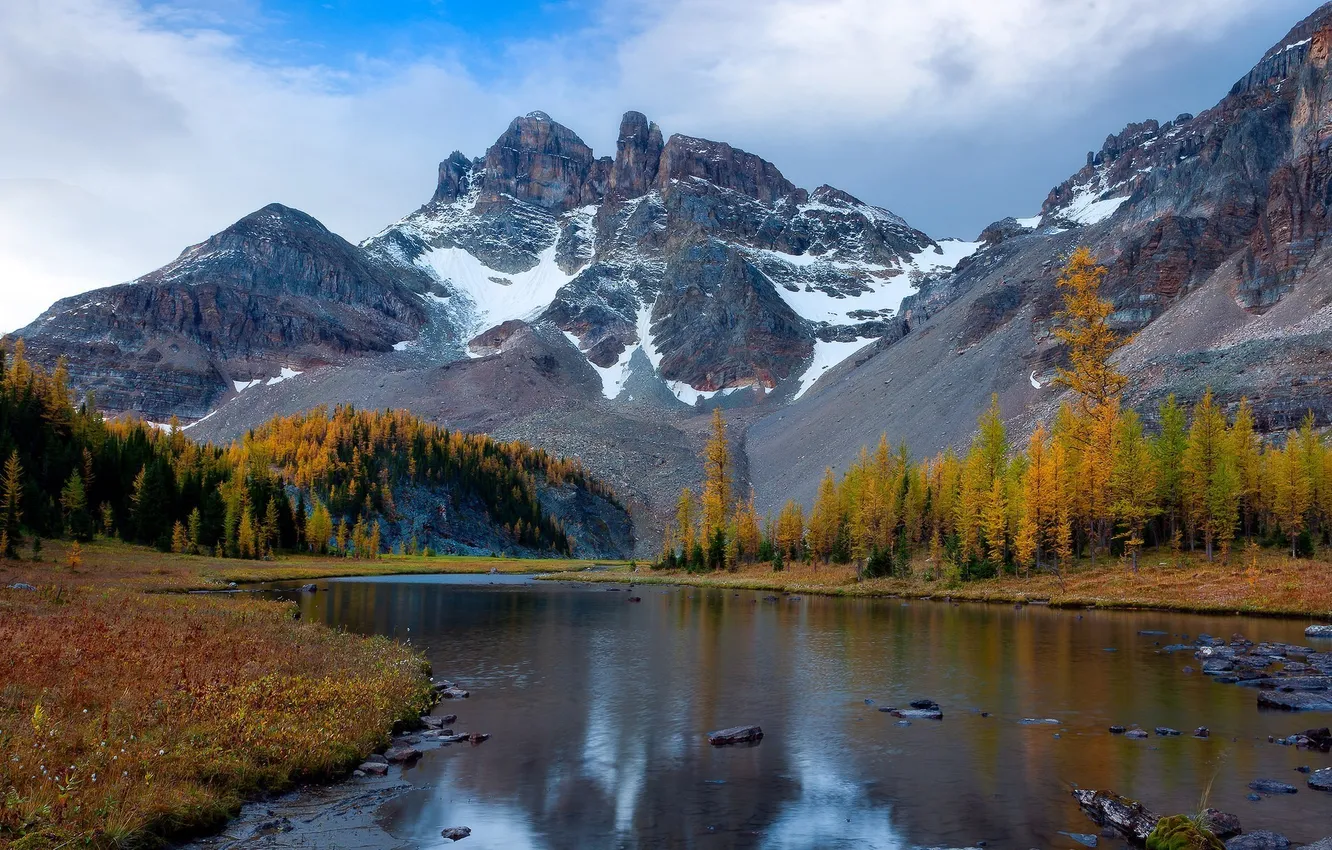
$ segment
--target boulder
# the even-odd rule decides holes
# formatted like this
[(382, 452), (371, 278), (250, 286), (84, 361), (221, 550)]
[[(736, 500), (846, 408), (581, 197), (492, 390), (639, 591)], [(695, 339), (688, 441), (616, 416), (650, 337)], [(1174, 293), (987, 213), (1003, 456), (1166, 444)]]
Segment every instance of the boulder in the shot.
[(312, 593), (317, 592), (318, 589), (316, 585), (312, 583), (302, 585), (301, 590), (304, 592)]
[(1112, 734), (1123, 734), (1126, 732), (1126, 728), (1121, 725), (1113, 725), (1109, 727), (1109, 732)]
[(1019, 725), (1060, 725), (1061, 721), (1054, 718), (1025, 718), (1019, 721)]
[(927, 698), (912, 700), (909, 704), (912, 709), (931, 709), (936, 710), (940, 708), (939, 704), (935, 701)]
[(1323, 638), (1332, 638), (1332, 625), (1311, 625), (1306, 628), (1305, 633), (1306, 637)]
[(386, 775), (388, 768), (388, 763), (372, 762), (368, 761), (359, 765), (357, 769), (367, 775), (382, 776)]
[(1261, 793), (1270, 794), (1295, 794), (1298, 790), (1295, 786), (1274, 780), (1268, 779), (1258, 779), (1249, 783), (1248, 787), (1253, 790)]
[(470, 836), (471, 832), (471, 828), (463, 826), (464, 827), (452, 827), (446, 828), (441, 831), (441, 836), (446, 839), (456, 842)]
[(1125, 733), (1125, 738), (1144, 739), (1149, 737), (1148, 733), (1144, 730), (1140, 729), (1131, 729)]
[(421, 719), (422, 723), (429, 729), (441, 729), (444, 725), (443, 718), (432, 716), (423, 716)]
[(442, 726), (448, 726), (456, 722), (458, 718), (456, 714), (447, 714), (440, 718)]
[(364, 762), (371, 763), (388, 764), (388, 760), (383, 754), (373, 753), (365, 758)]
[(468, 740), (472, 745), (477, 745), (489, 739), (490, 735), (487, 733), (472, 733), (468, 736)]
[(1308, 778), (1307, 783), (1310, 788), (1317, 790), (1328, 792), (1332, 792), (1332, 768), (1326, 768), (1313, 772)]
[(1325, 752), (1332, 751), (1332, 731), (1325, 727), (1318, 729), (1309, 729), (1296, 736), (1298, 746), (1310, 749), (1316, 749)]
[(1243, 830), (1240, 821), (1237, 816), (1212, 808), (1207, 808), (1204, 812), (1204, 820), (1207, 827), (1215, 836), (1223, 841), (1237, 835), (1241, 834)]
[(399, 746), (397, 747), (392, 747), (383, 755), (389, 763), (408, 763), (420, 758), (422, 754), (421, 751), (411, 746)]
[(1260, 830), (1233, 837), (1225, 843), (1226, 850), (1288, 850), (1291, 842), (1283, 836), (1270, 831)]
[(1097, 791), (1080, 789), (1072, 792), (1082, 810), (1098, 825), (1114, 829), (1118, 834), (1135, 843), (1143, 845), (1160, 820), (1159, 816), (1147, 810), (1138, 802), (1107, 791)]
[(1155, 730), (1156, 735), (1164, 737), (1171, 736), (1177, 736), (1181, 735), (1181, 732), (1169, 727), (1157, 726)]
[(1259, 707), (1272, 708), (1294, 711), (1319, 711), (1332, 712), (1332, 697), (1326, 693), (1316, 692), (1261, 690), (1258, 695), (1257, 700)]
[(714, 746), (721, 746), (734, 744), (760, 741), (764, 734), (758, 725), (748, 725), (729, 728), (708, 733), (709, 743)]
[(464, 699), (470, 697), (470, 693), (466, 690), (455, 686), (436, 690), (438, 695), (442, 699)]
[(1198, 727), (1193, 734), (1195, 738), (1208, 738), (1210, 735), (1210, 730), (1206, 727)]
[(35, 591), (37, 588), (30, 584), (22, 582), (20, 582), (9, 585), (7, 589), (25, 591)]

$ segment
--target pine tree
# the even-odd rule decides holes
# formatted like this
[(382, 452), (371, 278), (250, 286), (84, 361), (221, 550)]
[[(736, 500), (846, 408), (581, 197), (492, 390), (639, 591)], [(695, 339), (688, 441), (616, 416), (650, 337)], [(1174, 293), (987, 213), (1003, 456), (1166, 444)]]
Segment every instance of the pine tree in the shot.
[(1202, 532), (1207, 559), (1211, 562), (1218, 535), (1226, 536), (1225, 525), (1234, 523), (1234, 512), (1225, 505), (1230, 498), (1237, 498), (1239, 483), (1224, 415), (1214, 402), (1209, 389), (1194, 410), (1182, 463), (1184, 501), (1191, 527)]
[(87, 508), (87, 501), (83, 478), (78, 470), (73, 470), (61, 491), (61, 505), (66, 527), (74, 541), (90, 541), (94, 532), (93, 520)]
[(243, 507), (237, 533), (237, 547), (240, 558), (255, 558), (262, 554), (256, 551), (257, 532), (250, 507), (248, 504)]
[(1240, 515), (1241, 525), (1246, 536), (1252, 536), (1254, 523), (1261, 505), (1262, 465), (1261, 459), (1262, 449), (1261, 442), (1256, 434), (1252, 411), (1247, 399), (1241, 398), (1231, 428), (1231, 440), (1239, 481)]
[(1056, 285), (1063, 293), (1063, 309), (1056, 316), (1058, 324), (1054, 335), (1069, 347), (1070, 368), (1060, 368), (1055, 382), (1078, 393), (1081, 413), (1085, 415), (1119, 395), (1127, 383), (1127, 378), (1115, 370), (1108, 361), (1122, 342), (1108, 326), (1107, 319), (1113, 311), (1113, 303), (1100, 298), (1100, 287), (1107, 270), (1098, 264), (1089, 247), (1079, 247), (1073, 252)]
[(826, 468), (809, 518), (808, 529), (808, 544), (810, 556), (817, 563), (830, 561), (840, 525), (841, 517), (835, 476), (831, 468)]
[[(23, 519), (22, 507), (24, 475), (16, 448), (10, 455), (4, 466), (3, 474), (0, 478), (0, 531), (4, 534), (3, 545), (0, 554), (8, 558), (17, 558), (17, 547), (22, 541), (21, 526)], [(15, 359), (20, 359), (22, 355), (21, 348), (16, 350)], [(20, 347), (23, 340), (19, 340)]]
[(1310, 488), (1295, 439), (1289, 437), (1284, 448), (1270, 452), (1269, 472), (1272, 509), (1276, 523), (1289, 540), (1292, 559), (1297, 556), (1297, 538), (1305, 526), (1305, 516), (1310, 504)]
[(188, 518), (188, 525), (187, 529), (188, 541), (188, 551), (192, 554), (199, 554), (202, 550), (202, 515), (200, 510), (196, 507), (191, 512)]
[(189, 537), (184, 523), (177, 521), (173, 527), (171, 546), (171, 552), (178, 554), (185, 554), (189, 549)]
[(731, 503), (730, 487), (731, 463), (725, 421), (720, 408), (714, 408), (711, 424), (712, 434), (704, 449), (704, 468), (705, 472), (701, 503), (701, 535), (704, 540), (712, 541), (717, 531), (724, 530), (727, 519), (726, 512)]
[(1115, 518), (1123, 529), (1120, 535), (1124, 542), (1125, 551), (1131, 558), (1133, 572), (1138, 571), (1138, 554), (1144, 544), (1144, 527), (1156, 510), (1157, 486), (1157, 473), (1149, 445), (1143, 435), (1141, 423), (1135, 412), (1129, 410), (1119, 418), (1114, 458), (1109, 482), (1109, 501)]
[(1186, 415), (1172, 393), (1159, 408), (1161, 431), (1151, 443), (1154, 464), (1157, 474), (1157, 501), (1168, 522), (1165, 532), (1166, 539), (1172, 539), (1178, 531), (1184, 511), (1184, 483), (1183, 460), (1188, 443), (1188, 436)]
[(682, 558), (689, 560), (697, 539), (695, 509), (692, 491), (688, 488), (683, 489), (677, 502), (675, 537), (681, 545)]

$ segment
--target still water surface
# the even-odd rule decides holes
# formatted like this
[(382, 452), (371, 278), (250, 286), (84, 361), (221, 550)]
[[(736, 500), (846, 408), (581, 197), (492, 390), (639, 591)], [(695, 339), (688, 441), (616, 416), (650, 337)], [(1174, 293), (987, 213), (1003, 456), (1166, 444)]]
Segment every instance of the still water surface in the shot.
[[(1332, 835), (1332, 795), (1309, 790), (1296, 766), (1332, 767), (1330, 756), (1270, 744), (1266, 739), (1329, 724), (1332, 716), (1258, 711), (1253, 689), (1218, 684), (1182, 668), (1201, 665), (1191, 654), (1158, 655), (1159, 646), (1202, 633), (1305, 644), (1300, 621), (1153, 613), (1076, 611), (919, 601), (781, 597), (767, 602), (764, 593), (639, 586), (640, 604), (627, 602), (629, 593), (503, 576), (421, 576), (321, 581), (319, 593), (296, 596), (306, 616), (358, 632), (408, 639), (430, 657), (436, 673), (470, 688), (471, 699), (444, 703), (437, 712), (459, 714), (456, 730), (492, 734), (487, 744), (433, 750), (405, 775), (421, 788), (386, 804), (376, 817), (394, 837), (413, 847), (439, 847), (442, 826), (470, 825), (469, 848), (699, 847), (846, 848), (972, 847), (984, 840), (989, 848), (1078, 848), (1063, 832), (1095, 833), (1068, 793), (1072, 787), (1106, 788), (1137, 798), (1161, 813), (1195, 812), (1205, 785), (1215, 776), (1209, 804), (1238, 815), (1247, 829), (1275, 829), (1299, 844)], [(903, 725), (876, 709), (923, 697), (938, 700), (946, 718)], [(704, 735), (708, 730), (749, 723), (762, 725), (766, 737), (756, 746), (711, 748)], [(1261, 776), (1295, 784), (1300, 793), (1249, 802), (1247, 783)], [(1175, 727), (1183, 737), (1134, 740), (1108, 734), (1109, 724)], [(1056, 718), (1059, 725), (1021, 725), (1023, 718)], [(1212, 729), (1207, 741), (1189, 737), (1198, 725)]]

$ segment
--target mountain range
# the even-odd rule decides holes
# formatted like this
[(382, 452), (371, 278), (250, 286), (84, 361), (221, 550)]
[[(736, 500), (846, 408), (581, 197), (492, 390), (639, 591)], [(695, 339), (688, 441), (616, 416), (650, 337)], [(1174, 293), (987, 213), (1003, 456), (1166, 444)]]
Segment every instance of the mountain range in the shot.
[(231, 439), (272, 416), (335, 403), (407, 409), (435, 421), (578, 456), (630, 504), (642, 553), (649, 553), (681, 487), (698, 482), (708, 411), (726, 407), (741, 485), (752, 485), (762, 509), (811, 498), (825, 466), (841, 467), (885, 432), (920, 455), (964, 442), (993, 393), (1017, 434), (1052, 414), (1064, 397), (1049, 381), (1064, 355), (1052, 333), (1058, 271), (1074, 246), (1089, 245), (1109, 269), (1104, 290), (1115, 306), (1112, 323), (1131, 339), (1116, 358), (1132, 380), (1126, 400), (1150, 418), (1167, 393), (1195, 400), (1208, 385), (1226, 405), (1248, 396), (1263, 430), (1280, 432), (1312, 410), (1321, 425), (1332, 419), (1332, 268), (1327, 259), (1332, 178), (1332, 8), (1329, 3), (1295, 26), (1211, 110), (1129, 125), (1087, 156), (1086, 165), (1050, 192), (1037, 215), (994, 222), (972, 242), (931, 238), (894, 214), (834, 187), (797, 188), (771, 162), (722, 142), (670, 135), (636, 111), (623, 116), (613, 156), (597, 156), (574, 132), (539, 111), (514, 119), (483, 156), (448, 155), (425, 205), (355, 246), (300, 211), (271, 203), (133, 282), (63, 299), (17, 334), (38, 363), (66, 357), (72, 383), (108, 412), (161, 421), (177, 416), (200, 438)]

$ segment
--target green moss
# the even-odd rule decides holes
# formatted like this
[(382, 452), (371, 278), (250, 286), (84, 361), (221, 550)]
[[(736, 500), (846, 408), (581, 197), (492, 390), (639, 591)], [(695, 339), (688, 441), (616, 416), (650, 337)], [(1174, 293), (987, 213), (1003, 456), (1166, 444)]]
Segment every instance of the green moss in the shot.
[(1146, 843), (1148, 850), (1224, 850), (1224, 844), (1210, 832), (1202, 828), (1192, 819), (1183, 815), (1162, 818), (1148, 837)]

